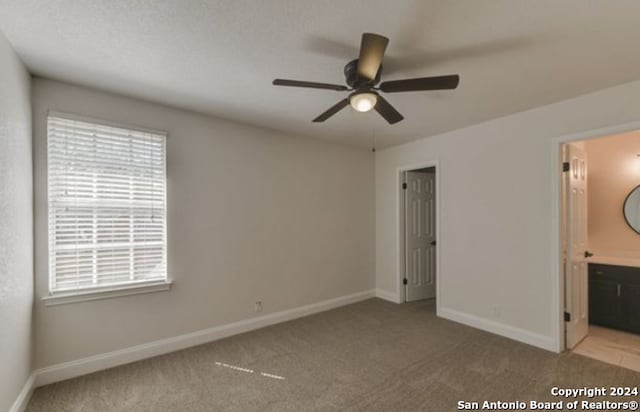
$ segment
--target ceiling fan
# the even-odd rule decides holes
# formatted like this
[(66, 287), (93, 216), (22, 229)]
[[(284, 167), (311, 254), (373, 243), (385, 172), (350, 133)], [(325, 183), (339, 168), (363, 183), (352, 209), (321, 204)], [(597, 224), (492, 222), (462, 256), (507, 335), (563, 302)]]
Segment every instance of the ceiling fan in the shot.
[(345, 98), (314, 119), (313, 122), (323, 122), (350, 104), (356, 111), (366, 112), (374, 108), (389, 124), (394, 124), (405, 118), (387, 101), (378, 92), (390, 93), (401, 92), (456, 89), (460, 80), (458, 75), (450, 75), (387, 81), (379, 83), (382, 71), (382, 62), (389, 39), (381, 35), (370, 33), (363, 33), (361, 43), (359, 58), (351, 61), (345, 65), (344, 70), (347, 86), (323, 83), (283, 79), (273, 79), (273, 85), (321, 89), (352, 92)]

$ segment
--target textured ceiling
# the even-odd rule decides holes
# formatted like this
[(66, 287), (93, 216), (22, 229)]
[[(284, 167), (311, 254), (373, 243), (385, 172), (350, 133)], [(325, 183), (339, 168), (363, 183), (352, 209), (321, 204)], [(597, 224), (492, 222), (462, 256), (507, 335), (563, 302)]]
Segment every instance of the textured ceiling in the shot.
[[(375, 135), (379, 148), (443, 132), (640, 78), (640, 54), (637, 50), (640, 33), (640, 0), (485, 0), (481, 1), (295, 0), (208, 0), (0, 0), (0, 27), (33, 74), (120, 93), (287, 132), (367, 146)], [(344, 92), (273, 87), (270, 81), (278, 77), (344, 84), (343, 65), (357, 55), (361, 32), (377, 32), (390, 38), (382, 80), (457, 73), (462, 77), (456, 91), (397, 93), (386, 97), (406, 118), (392, 127), (374, 112), (362, 114), (347, 108), (321, 125), (310, 121), (344, 96)]]

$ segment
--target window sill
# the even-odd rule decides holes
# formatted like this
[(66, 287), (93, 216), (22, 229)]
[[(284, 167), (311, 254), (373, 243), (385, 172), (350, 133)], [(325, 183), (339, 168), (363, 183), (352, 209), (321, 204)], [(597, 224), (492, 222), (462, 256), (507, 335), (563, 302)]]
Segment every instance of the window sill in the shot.
[(135, 285), (128, 285), (109, 288), (91, 290), (75, 292), (61, 292), (42, 297), (46, 306), (52, 306), (73, 303), (97, 300), (113, 298), (132, 295), (169, 291), (173, 282), (168, 280), (159, 282), (147, 283)]

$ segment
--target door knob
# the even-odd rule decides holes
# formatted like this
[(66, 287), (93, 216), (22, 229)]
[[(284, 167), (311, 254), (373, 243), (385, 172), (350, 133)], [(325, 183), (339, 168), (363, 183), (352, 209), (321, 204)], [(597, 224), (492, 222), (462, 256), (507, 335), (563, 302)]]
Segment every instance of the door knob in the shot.
[(590, 251), (585, 251), (584, 253), (584, 257), (587, 258), (589, 258), (593, 256), (593, 253), (589, 252)]
[(433, 246), (437, 245), (436, 244), (436, 241), (434, 240), (429, 243)]

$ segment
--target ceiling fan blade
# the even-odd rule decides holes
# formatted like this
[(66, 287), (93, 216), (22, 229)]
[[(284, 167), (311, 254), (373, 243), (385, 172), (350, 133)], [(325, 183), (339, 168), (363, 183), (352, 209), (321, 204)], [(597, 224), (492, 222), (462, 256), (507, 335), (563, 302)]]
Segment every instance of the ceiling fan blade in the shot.
[(447, 75), (445, 76), (441, 76), (389, 81), (381, 83), (379, 87), (381, 91), (388, 93), (416, 91), (435, 90), (441, 90), (454, 89), (458, 86), (459, 80), (459, 75)]
[(404, 119), (404, 117), (385, 99), (381, 96), (378, 95), (376, 104), (374, 108), (381, 116), (385, 118), (389, 124), (394, 124)]
[(349, 105), (349, 99), (345, 98), (314, 119), (313, 122), (323, 122), (329, 118), (348, 105)]
[(358, 76), (374, 81), (375, 79), (383, 59), (384, 54), (389, 41), (389, 39), (381, 35), (370, 33), (363, 33), (358, 63)]
[(271, 84), (278, 86), (284, 86), (299, 87), (308, 88), (325, 89), (339, 91), (347, 91), (350, 89), (347, 87), (342, 85), (338, 85), (323, 83), (303, 81), (283, 79), (275, 79)]

